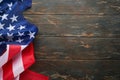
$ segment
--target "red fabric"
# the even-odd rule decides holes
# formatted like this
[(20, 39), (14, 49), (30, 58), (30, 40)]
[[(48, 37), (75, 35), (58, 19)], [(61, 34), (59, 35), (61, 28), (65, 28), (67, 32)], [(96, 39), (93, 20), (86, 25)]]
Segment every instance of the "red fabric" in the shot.
[[(34, 53), (33, 43), (29, 44), (29, 45), (25, 50), (24, 48), (22, 56), (23, 64), (25, 70), (29, 67), (35, 62)], [(26, 58), (27, 58), (27, 59), (26, 60)]]
[[(10, 80), (14, 78), (14, 76), (12, 70), (12, 61), (9, 61), (8, 63), (3, 66), (3, 75), (6, 75), (4, 76), (3, 76), (3, 80)], [(8, 65), (9, 65), (9, 66), (8, 67)]]
[(12, 59), (16, 54), (17, 52), (18, 54), (21, 50), (21, 46), (17, 45), (10, 45), (9, 48), (9, 55), (8, 60)]
[(49, 78), (48, 77), (41, 74), (38, 74), (29, 70), (27, 70), (23, 72), (20, 76), (20, 80), (49, 80)]
[[(34, 57), (33, 53), (34, 55), (34, 50), (32, 42), (31, 44), (29, 44), (23, 51), (22, 49), (23, 47), (11, 45), (13, 46), (10, 45), (8, 48), (9, 49), (8, 53), (5, 54), (9, 54), (4, 56), (7, 56), (2, 58), (6, 60), (6, 58), (8, 55), (7, 64), (5, 60), (5, 64), (0, 68), (0, 80), (48, 80), (48, 77), (44, 76), (40, 74), (38, 74), (34, 72), (27, 70), (26, 69), (30, 67), (35, 61)], [(13, 50), (13, 47), (17, 48)], [(2, 63), (1, 64), (2, 66)]]

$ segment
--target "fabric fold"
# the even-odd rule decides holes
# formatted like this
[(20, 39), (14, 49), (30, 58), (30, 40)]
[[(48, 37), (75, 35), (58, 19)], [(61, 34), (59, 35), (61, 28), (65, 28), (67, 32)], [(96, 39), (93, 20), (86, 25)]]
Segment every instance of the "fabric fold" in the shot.
[[(38, 28), (33, 24), (32, 24), (24, 18), (23, 14), (23, 10), (24, 11), (30, 8), (32, 4), (32, 0), (0, 0), (0, 80), (48, 80), (48, 77), (45, 76), (31, 71), (27, 69), (35, 62), (34, 54), (34, 50), (33, 43), (32, 43), (38, 31)], [(32, 77), (30, 76), (33, 75)]]

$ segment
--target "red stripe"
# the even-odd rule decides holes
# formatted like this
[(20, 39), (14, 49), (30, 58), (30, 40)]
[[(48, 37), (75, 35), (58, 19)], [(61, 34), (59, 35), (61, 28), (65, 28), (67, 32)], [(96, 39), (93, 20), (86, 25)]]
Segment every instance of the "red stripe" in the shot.
[(8, 59), (9, 61), (12, 57), (13, 59), (13, 55), (14, 56), (20, 52), (21, 48), (21, 46), (17, 45), (10, 45), (9, 48), (9, 55)]
[[(31, 66), (35, 61), (34, 59), (33, 50), (33, 46), (31, 43), (29, 46), (25, 48), (22, 52), (22, 58), (24, 69), (24, 70)], [(13, 80), (13, 78), (17, 76), (15, 76), (14, 77), (13, 71), (13, 60), (8, 61), (3, 67), (3, 80)], [(15, 51), (11, 51), (13, 50), (13, 46), (11, 46), (11, 49), (9, 53), (10, 54), (10, 58), (8, 59), (12, 58), (13, 59), (13, 56), (11, 56), (16, 54), (16, 52), (18, 52), (17, 55), (19, 52), (20, 47), (18, 47), (14, 46), (17, 48)], [(21, 74), (21, 70), (20, 73), (18, 74)], [(20, 68), (19, 66), (18, 68)], [(19, 62), (18, 61), (18, 63), (19, 63)]]
[(20, 80), (48, 80), (48, 77), (41, 74), (38, 74), (29, 70), (27, 70), (20, 75)]
[(14, 77), (12, 69), (12, 60), (11, 60), (1, 68), (3, 68), (3, 80), (13, 80)]
[(30, 66), (35, 62), (34, 55), (33, 44), (31, 44), (33, 43), (29, 44), (29, 46), (23, 50), (22, 55), (23, 63), (24, 69), (26, 69)]
[[(29, 44), (29, 46), (22, 51), (22, 58), (23, 62), (24, 70), (31, 66), (35, 61), (33, 53), (34, 49), (33, 51), (33, 44), (31, 44), (33, 43)], [(3, 80), (15, 80), (12, 78), (17, 77), (13, 75), (13, 69), (12, 71), (13, 67), (12, 69), (13, 65), (12, 66), (13, 62), (12, 64), (13, 60), (10, 60), (10, 61), (6, 63), (3, 67)], [(21, 78), (23, 75), (23, 78), (25, 78), (26, 73), (30, 76), (31, 75), (35, 76), (33, 78), (35, 79), (29, 79), (32, 80), (40, 80), (38, 79), (42, 80), (48, 80), (47, 76), (46, 79), (44, 76), (43, 79), (42, 79), (42, 75), (37, 74), (33, 72), (28, 71), (26, 72), (25, 70), (25, 74), (23, 71), (24, 75), (22, 73)], [(19, 54), (19, 49), (21, 48), (17, 46), (17, 50), (13, 51), (13, 54), (11, 50), (10, 53), (11, 54), (9, 59), (13, 57), (11, 56), (14, 55), (18, 52)], [(13, 45), (11, 48), (12, 51), (13, 47)], [(26, 79), (21, 79), (21, 80), (25, 80)], [(27, 80), (30, 78), (28, 76), (28, 79)], [(41, 76), (41, 79), (40, 78)]]

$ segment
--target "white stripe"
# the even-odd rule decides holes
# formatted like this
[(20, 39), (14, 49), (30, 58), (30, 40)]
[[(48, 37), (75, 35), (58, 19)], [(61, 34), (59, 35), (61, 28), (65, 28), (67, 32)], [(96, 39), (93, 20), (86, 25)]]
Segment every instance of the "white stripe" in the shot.
[(12, 69), (13, 67), (13, 71), (14, 77), (15, 77), (24, 71), (24, 68), (22, 58), (22, 52), (18, 53), (20, 54), (16, 54), (18, 55), (14, 57), (16, 58), (13, 59), (13, 66)]
[(9, 51), (9, 45), (7, 45), (7, 49), (5, 53), (3, 53), (3, 54), (0, 58), (0, 67), (1, 67), (8, 61)]
[(19, 80), (20, 78), (19, 74), (15, 79), (15, 80)]
[(1, 67), (0, 70), (0, 80), (3, 80), (3, 71)]
[(23, 49), (24, 49), (28, 46), (26, 45), (22, 45), (21, 48), (21, 52), (16, 55), (13, 59), (13, 68), (12, 66), (13, 70), (13, 74), (15, 78), (17, 76), (24, 71), (24, 68), (22, 58), (22, 53)]
[[(4, 52), (2, 56), (0, 56), (0, 67), (1, 67), (6, 63), (7, 63), (9, 55), (9, 45), (7, 45), (7, 49), (5, 53)], [(22, 45), (21, 47), (21, 51), (27, 47), (27, 45)]]
[(22, 51), (28, 46), (26, 45), (22, 45), (21, 47), (21, 51)]

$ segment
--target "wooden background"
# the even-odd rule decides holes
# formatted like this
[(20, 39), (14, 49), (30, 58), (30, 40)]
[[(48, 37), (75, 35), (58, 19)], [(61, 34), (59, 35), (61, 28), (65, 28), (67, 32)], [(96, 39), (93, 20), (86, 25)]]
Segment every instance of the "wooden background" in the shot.
[(36, 63), (30, 68), (33, 70), (42, 74), (44, 74), (48, 76), (53, 80), (120, 80), (120, 0), (33, 0), (32, 9), (29, 10), (24, 13), (25, 17), (32, 23), (33, 23), (39, 28), (39, 32), (34, 42), (35, 47), (35, 51)]

